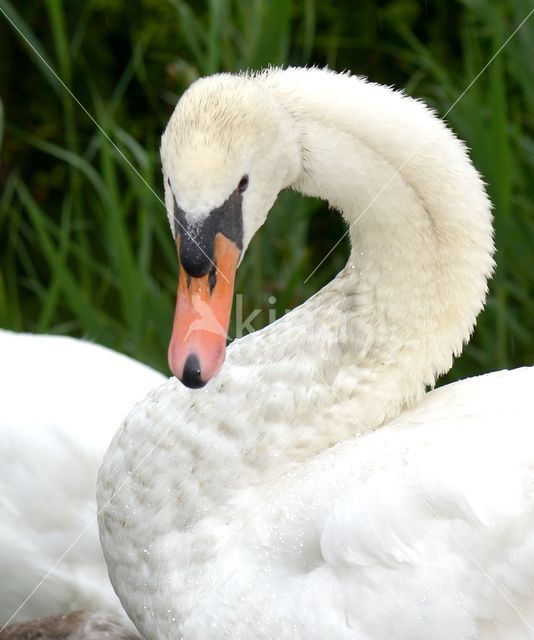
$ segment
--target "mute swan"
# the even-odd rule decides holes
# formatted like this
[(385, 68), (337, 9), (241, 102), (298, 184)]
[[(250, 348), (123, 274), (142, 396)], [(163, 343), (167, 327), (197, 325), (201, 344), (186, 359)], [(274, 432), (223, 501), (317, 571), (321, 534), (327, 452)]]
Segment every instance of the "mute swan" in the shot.
[[(100, 536), (112, 583), (131, 619), (146, 638), (197, 640), (396, 640), (470, 638), (534, 638), (534, 491), (533, 368), (495, 373), (424, 393), (461, 350), (484, 303), (493, 250), (490, 204), (464, 146), (425, 105), (389, 88), (327, 70), (290, 68), (251, 75), (218, 75), (197, 81), (181, 98), (164, 132), (161, 148), (167, 212), (181, 258), (177, 311), (169, 353), (171, 369), (192, 391), (173, 378), (137, 405), (115, 436), (104, 459), (97, 484)], [(231, 344), (221, 371), (235, 266), (279, 193), (285, 186), (327, 200), (348, 222), (353, 249), (345, 270), (306, 303), (268, 327)]]
[[(0, 436), (2, 444), (0, 466), (0, 629), (7, 623), (63, 613), (82, 608), (105, 611), (126, 617), (111, 587), (99, 544), (94, 493), (98, 466), (116, 426), (136, 401), (166, 378), (148, 367), (103, 347), (71, 338), (21, 334), (0, 330)], [(19, 608), (37, 586), (35, 593)], [(51, 574), (38, 586), (51, 568)], [(65, 551), (65, 557), (54, 567)]]

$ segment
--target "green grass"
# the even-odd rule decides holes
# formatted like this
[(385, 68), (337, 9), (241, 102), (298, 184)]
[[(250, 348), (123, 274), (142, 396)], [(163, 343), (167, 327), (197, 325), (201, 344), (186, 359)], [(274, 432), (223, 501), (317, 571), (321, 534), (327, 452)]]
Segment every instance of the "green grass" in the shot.
[[(363, 2), (356, 19), (348, 1), (330, 9), (311, 0), (254, 0), (250, 2), (208, 0), (199, 12), (193, 3), (177, 0), (166, 3), (144, 0), (142, 11), (123, 9), (121, 4), (89, 1), (74, 22), (61, 0), (29, 3), (24, 15), (6, 0), (0, 0), (0, 6), (101, 125), (99, 131), (40, 59), (0, 15), (6, 45), (21, 69), (0, 92), (0, 142), (3, 146), (3, 187), (0, 199), (0, 325), (11, 329), (80, 335), (125, 352), (163, 370), (172, 319), (177, 272), (176, 254), (161, 201), (161, 176), (158, 156), (159, 136), (173, 104), (192, 79), (208, 73), (278, 64), (330, 63), (394, 84), (426, 99), (443, 115), (531, 8), (527, 0), (504, 3), (475, 0), (451, 8), (432, 23), (407, 0), (380, 3)], [(534, 181), (534, 139), (532, 116), (534, 109), (534, 17), (448, 114), (447, 121), (468, 143), (494, 203), (499, 266), (492, 283), (491, 294), (473, 340), (447, 379), (534, 361)], [(243, 293), (245, 316), (256, 307), (266, 310), (255, 319), (256, 329), (269, 320), (268, 308), (279, 314), (307, 298), (342, 268), (349, 247), (341, 245), (307, 284), (303, 281), (343, 233), (342, 223), (321, 204), (288, 192), (281, 195), (265, 227), (254, 240), (240, 270), (236, 290)], [(108, 32), (123, 42), (121, 60), (117, 60)], [(456, 38), (449, 37), (450, 24), (457, 26)]]

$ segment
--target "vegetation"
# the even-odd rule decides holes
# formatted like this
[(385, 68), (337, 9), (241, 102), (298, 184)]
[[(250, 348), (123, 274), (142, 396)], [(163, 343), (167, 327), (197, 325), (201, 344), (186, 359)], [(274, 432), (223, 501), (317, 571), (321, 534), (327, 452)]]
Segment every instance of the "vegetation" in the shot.
[[(497, 55), (500, 48), (533, 7), (530, 0), (472, 0), (426, 3), (404, 0), (321, 3), (314, 0), (141, 0), (129, 4), (113, 0), (88, 0), (82, 4), (64, 0), (26, 1), (22, 10), (17, 2), (0, 0), (0, 143), (2, 147), (2, 190), (0, 197), (0, 327), (83, 336), (125, 352), (166, 372), (166, 348), (171, 327), (178, 263), (162, 205), (162, 189), (158, 155), (159, 136), (178, 97), (195, 77), (223, 70), (258, 68), (270, 64), (326, 64), (399, 87), (430, 102), (468, 144), (494, 203), (498, 268), (473, 340), (447, 379), (534, 362), (534, 180), (534, 15)], [(257, 308), (265, 310), (254, 321), (255, 328), (296, 305), (324, 284), (342, 267), (349, 248), (342, 242), (310, 279), (306, 278), (342, 235), (344, 226), (322, 204), (288, 192), (281, 195), (264, 229), (254, 240), (239, 273), (237, 291), (243, 293), (243, 315)], [(489, 66), (471, 86), (472, 81), (491, 59)]]

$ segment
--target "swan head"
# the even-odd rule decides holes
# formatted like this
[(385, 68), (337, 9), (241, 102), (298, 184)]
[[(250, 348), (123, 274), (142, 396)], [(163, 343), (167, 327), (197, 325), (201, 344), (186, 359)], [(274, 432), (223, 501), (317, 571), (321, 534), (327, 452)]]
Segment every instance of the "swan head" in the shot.
[(168, 357), (170, 369), (185, 385), (194, 388), (203, 386), (220, 368), (223, 362), (232, 303), (235, 272), (253, 235), (263, 223), (279, 192), (295, 180), (301, 168), (295, 128), (291, 126), (291, 118), (266, 90), (259, 86), (252, 77), (221, 74), (199, 80), (190, 87), (178, 102), (162, 137), (161, 152), (167, 214), (176, 243), (180, 262), (180, 271), (175, 316)]

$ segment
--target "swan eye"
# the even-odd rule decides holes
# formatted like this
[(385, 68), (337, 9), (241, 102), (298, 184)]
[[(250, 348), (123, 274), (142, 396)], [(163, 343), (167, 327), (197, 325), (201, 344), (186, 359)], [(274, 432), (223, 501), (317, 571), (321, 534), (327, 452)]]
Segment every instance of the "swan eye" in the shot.
[(238, 189), (239, 193), (243, 193), (247, 188), (249, 183), (249, 179), (248, 175), (244, 175), (239, 182), (238, 187)]

